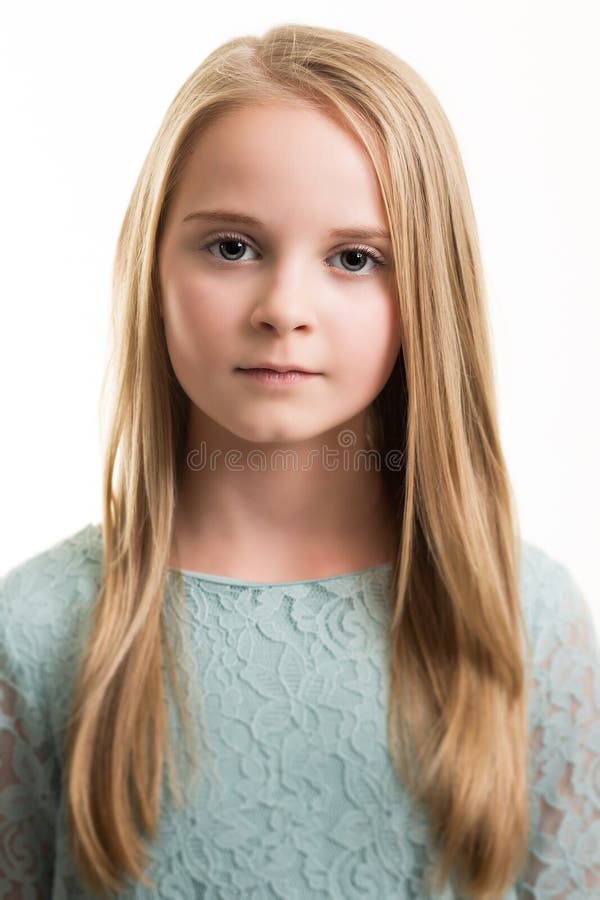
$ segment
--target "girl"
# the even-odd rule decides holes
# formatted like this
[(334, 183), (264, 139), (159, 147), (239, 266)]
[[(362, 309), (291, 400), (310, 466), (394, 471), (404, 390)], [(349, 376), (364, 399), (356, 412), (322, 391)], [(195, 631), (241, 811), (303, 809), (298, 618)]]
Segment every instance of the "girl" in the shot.
[(468, 187), (452, 129), (424, 80), (392, 53), (355, 34), (300, 25), (279, 25), (262, 36), (233, 39), (210, 54), (175, 96), (142, 168), (119, 236), (114, 277), (114, 351), (104, 388), (109, 402), (103, 518), (6, 574), (1, 590), (1, 896), (214, 898), (589, 897), (600, 895), (600, 655), (588, 607), (567, 569), (521, 538), (499, 437), (482, 272)]

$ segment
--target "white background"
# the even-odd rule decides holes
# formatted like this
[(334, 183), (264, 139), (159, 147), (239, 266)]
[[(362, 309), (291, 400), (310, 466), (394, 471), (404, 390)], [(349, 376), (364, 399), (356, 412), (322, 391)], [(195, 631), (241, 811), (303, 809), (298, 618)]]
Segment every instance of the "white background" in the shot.
[(165, 110), (183, 81), (211, 50), (233, 36), (262, 33), (274, 24), (293, 21), (354, 31), (383, 44), (412, 65), (434, 90), (449, 116), (462, 152), (478, 222), (489, 301), (503, 445), (517, 499), (523, 536), (569, 567), (600, 626), (600, 552), (599, 307), (600, 146), (598, 120), (600, 69), (598, 46), (600, 7), (595, 1), (495, 0), (420, 0), (262, 3), (140, 2), (67, 3), (54, 1), (6, 6), (0, 21), (0, 83), (3, 124), (0, 148), (3, 327), (0, 357), (3, 417), (1, 478), (3, 538), (0, 544), (0, 573), (101, 517), (101, 466), (98, 418), (99, 389), (105, 360), (111, 269), (117, 233), (136, 178)]

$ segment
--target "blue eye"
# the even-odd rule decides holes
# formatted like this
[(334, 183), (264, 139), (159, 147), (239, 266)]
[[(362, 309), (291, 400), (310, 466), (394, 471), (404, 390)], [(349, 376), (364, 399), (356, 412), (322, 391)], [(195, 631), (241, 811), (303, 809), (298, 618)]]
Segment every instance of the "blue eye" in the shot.
[[(203, 245), (199, 250), (206, 250), (219, 261), (229, 263), (243, 261), (245, 249), (249, 249), (257, 253), (246, 240), (239, 234), (230, 232), (223, 232), (216, 235), (208, 242)], [(360, 245), (352, 245), (336, 253), (331, 258), (346, 256), (352, 257), (349, 268), (344, 267), (343, 271), (351, 274), (365, 272), (365, 261), (369, 261), (373, 264), (366, 269), (367, 273), (378, 267), (382, 267), (386, 264), (377, 252), (368, 247)], [(213, 253), (212, 247), (218, 247), (217, 253)]]

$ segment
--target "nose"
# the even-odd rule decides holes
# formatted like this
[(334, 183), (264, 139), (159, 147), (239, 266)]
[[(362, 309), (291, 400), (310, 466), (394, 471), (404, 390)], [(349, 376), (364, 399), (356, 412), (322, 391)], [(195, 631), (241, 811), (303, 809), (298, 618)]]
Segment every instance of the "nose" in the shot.
[(282, 271), (274, 271), (271, 278), (266, 278), (261, 284), (251, 310), (250, 321), (253, 328), (259, 331), (274, 331), (282, 335), (297, 329), (309, 329), (315, 326), (315, 317), (313, 305), (310, 301), (310, 287), (297, 268), (293, 272), (289, 270), (285, 275)]

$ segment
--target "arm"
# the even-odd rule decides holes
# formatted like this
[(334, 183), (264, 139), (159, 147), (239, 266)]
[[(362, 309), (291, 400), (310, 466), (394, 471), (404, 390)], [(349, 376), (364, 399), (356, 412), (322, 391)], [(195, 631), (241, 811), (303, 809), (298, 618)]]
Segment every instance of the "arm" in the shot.
[(532, 693), (534, 724), (530, 739), (531, 807), (532, 826), (528, 862), (519, 885), (518, 897), (524, 900), (571, 900), (600, 897), (600, 655), (593, 620), (581, 592), (567, 570), (561, 567), (560, 589), (546, 592), (537, 614), (540, 619), (533, 643), (534, 659), (534, 685)]
[[(52, 749), (49, 740), (40, 740), (41, 733), (39, 723), (35, 723), (34, 699), (25, 688), (19, 690), (11, 673), (5, 641), (6, 635), (0, 622), (0, 897), (4, 900), (23, 900), (27, 898), (50, 898), (52, 889), (54, 849), (53, 803), (51, 785)], [(6, 612), (0, 606), (0, 616)]]

